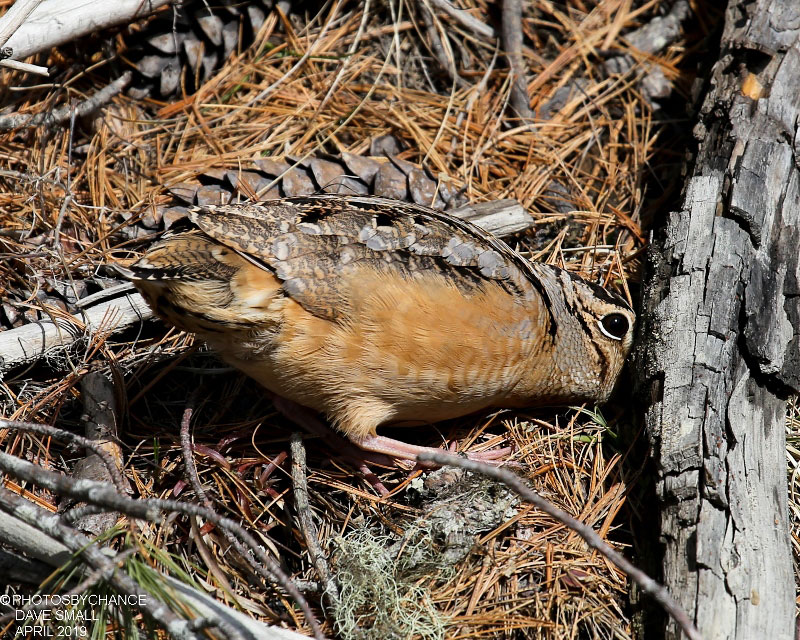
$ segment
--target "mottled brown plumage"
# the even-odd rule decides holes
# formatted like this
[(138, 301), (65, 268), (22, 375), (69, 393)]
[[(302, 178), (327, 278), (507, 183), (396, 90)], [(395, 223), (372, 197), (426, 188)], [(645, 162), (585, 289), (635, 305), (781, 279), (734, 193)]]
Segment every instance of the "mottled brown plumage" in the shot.
[(634, 314), (623, 300), (556, 267), (527, 261), (492, 235), (460, 219), (424, 207), (376, 198), (321, 195), (257, 203), (193, 208), (189, 215), (195, 229), (167, 235), (139, 260), (118, 270), (134, 282), (158, 315), (179, 328), (197, 333), (226, 360), (277, 394), (324, 413), (338, 430), (371, 450), (402, 456), (403, 452), (374, 438), (377, 426), (397, 422), (429, 422), (460, 416), (488, 407), (516, 407), (607, 400), (630, 347)]

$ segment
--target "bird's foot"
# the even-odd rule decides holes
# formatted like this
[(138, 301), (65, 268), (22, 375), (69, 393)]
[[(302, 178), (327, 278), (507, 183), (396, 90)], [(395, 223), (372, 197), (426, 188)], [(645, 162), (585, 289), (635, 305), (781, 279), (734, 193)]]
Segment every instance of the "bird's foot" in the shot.
[[(357, 443), (361, 448), (368, 452), (380, 455), (388, 456), (396, 460), (398, 464), (410, 468), (414, 467), (431, 469), (439, 466), (433, 463), (417, 463), (417, 457), (420, 453), (431, 452), (442, 453), (441, 449), (414, 445), (390, 438), (377, 436), (369, 436)], [(467, 452), (463, 454), (467, 459), (485, 462), (492, 464), (502, 464), (513, 451), (512, 446), (480, 452)], [(463, 455), (449, 449), (450, 453), (455, 456)], [(413, 465), (402, 464), (403, 461), (414, 461)]]

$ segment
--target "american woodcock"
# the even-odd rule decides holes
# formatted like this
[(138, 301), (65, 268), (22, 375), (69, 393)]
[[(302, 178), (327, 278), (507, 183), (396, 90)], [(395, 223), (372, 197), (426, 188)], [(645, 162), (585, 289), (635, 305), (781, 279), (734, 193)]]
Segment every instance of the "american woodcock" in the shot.
[(519, 407), (605, 401), (612, 390), (631, 345), (634, 313), (621, 298), (554, 266), (530, 262), (489, 233), (456, 217), (420, 206), (372, 197), (321, 195), (245, 204), (197, 207), (188, 211), (193, 229), (168, 234), (135, 263), (116, 269), (135, 284), (160, 318), (205, 340), (222, 358), (276, 394), (324, 414), (337, 429), (365, 449), (401, 458), (413, 458), (420, 448), (376, 435), (376, 428), (387, 423), (430, 422), (461, 416), (489, 407)]

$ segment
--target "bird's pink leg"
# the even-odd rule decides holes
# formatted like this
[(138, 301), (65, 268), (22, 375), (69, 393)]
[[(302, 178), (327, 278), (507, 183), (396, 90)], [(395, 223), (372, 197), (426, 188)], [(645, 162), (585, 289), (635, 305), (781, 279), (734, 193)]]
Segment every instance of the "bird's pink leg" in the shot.
[(388, 495), (389, 491), (367, 464), (371, 463), (390, 468), (395, 466), (393, 459), (379, 453), (371, 454), (360, 448), (350, 441), (337, 433), (317, 417), (313, 411), (295, 402), (276, 394), (270, 393), (273, 404), (277, 411), (285, 417), (307, 431), (320, 437), (333, 449), (339, 452), (352, 463), (371, 485), (383, 496)]
[[(420, 468), (438, 468), (435, 463), (418, 463), (416, 459), (420, 453), (429, 452), (443, 453), (441, 449), (413, 445), (394, 439), (381, 436), (370, 436), (357, 442), (346, 439), (326, 424), (311, 410), (295, 402), (276, 394), (270, 394), (275, 408), (284, 416), (299, 426), (323, 439), (330, 447), (339, 452), (356, 467), (381, 495), (387, 495), (389, 492), (367, 465), (372, 464), (390, 468), (398, 466), (409, 469), (415, 465), (402, 462), (407, 461), (414, 463)], [(487, 451), (465, 454), (468, 459), (486, 462), (501, 462), (514, 451), (511, 446)], [(460, 455), (453, 452), (454, 457)]]
[[(416, 461), (416, 457), (421, 453), (430, 452), (442, 453), (441, 449), (414, 445), (394, 439), (376, 435), (368, 437), (356, 443), (365, 451), (392, 457), (396, 459)], [(503, 448), (465, 454), (468, 459), (486, 462), (494, 462), (501, 461), (514, 451), (510, 446)], [(416, 463), (423, 468), (436, 468), (439, 466), (432, 463)], [(453, 452), (454, 457), (459, 455)]]

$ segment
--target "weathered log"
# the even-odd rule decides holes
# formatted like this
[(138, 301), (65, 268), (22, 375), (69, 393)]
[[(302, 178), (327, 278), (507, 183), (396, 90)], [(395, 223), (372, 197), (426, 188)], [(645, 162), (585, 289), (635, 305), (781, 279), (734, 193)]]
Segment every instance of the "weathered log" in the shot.
[(0, 332), (0, 378), (14, 368), (36, 361), (43, 357), (60, 355), (65, 348), (94, 335), (120, 331), (152, 316), (151, 310), (140, 294), (136, 293), (101, 303), (74, 316), (67, 316), (49, 320), (44, 320), (6, 331)]
[(49, 0), (40, 4), (7, 41), (6, 46), (12, 47), (14, 59), (23, 59), (27, 57), (81, 37), (115, 25), (127, 24), (151, 13), (175, 0), (117, 0), (112, 3), (95, 3), (82, 0)]
[[(687, 183), (681, 210), (671, 214), (652, 245), (644, 294), (638, 372), (646, 405), (645, 422), (657, 471), (664, 581), (708, 640), (765, 638), (784, 640), (794, 638), (794, 579), (789, 534), (784, 430), (787, 394), (800, 388), (799, 324), (800, 176), (795, 158), (800, 118), (800, 7), (795, 0), (731, 0), (726, 13), (719, 60), (714, 65), (695, 131), (700, 143), (693, 174)], [(678, 639), (681, 633), (669, 623), (665, 637)]]

